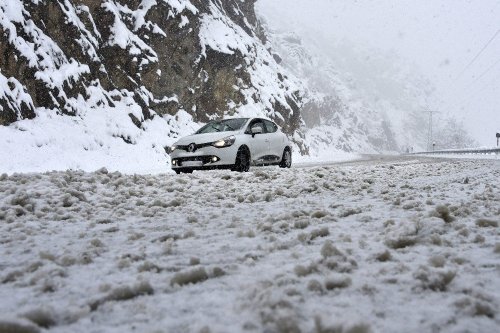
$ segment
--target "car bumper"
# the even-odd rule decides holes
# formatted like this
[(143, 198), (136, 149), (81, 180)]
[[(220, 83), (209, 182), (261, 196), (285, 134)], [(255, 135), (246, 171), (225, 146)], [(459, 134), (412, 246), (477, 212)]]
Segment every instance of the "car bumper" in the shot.
[(235, 145), (229, 146), (231, 147), (218, 148), (211, 146), (203, 147), (198, 149), (194, 152), (189, 152), (182, 150), (176, 150), (171, 153), (171, 165), (172, 169), (199, 169), (222, 168), (234, 165), (236, 159), (237, 149)]

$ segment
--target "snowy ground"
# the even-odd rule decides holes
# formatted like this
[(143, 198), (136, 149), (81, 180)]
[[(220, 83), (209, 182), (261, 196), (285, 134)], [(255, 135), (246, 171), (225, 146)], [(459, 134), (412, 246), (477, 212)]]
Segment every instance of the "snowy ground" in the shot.
[(4, 175), (0, 177), (0, 332), (256, 332), (495, 332), (500, 326), (500, 238), (500, 160), (449, 160), (421, 157), (391, 157), (339, 164), (283, 170), (276, 168), (255, 168), (244, 174), (225, 171), (199, 172), (189, 175), (132, 176), (105, 172), (62, 172)]

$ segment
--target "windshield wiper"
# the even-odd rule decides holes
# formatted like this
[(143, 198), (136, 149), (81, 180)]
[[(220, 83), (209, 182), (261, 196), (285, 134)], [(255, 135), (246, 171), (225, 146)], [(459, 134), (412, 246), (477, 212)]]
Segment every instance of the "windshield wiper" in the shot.
[(209, 125), (218, 132), (220, 132), (220, 129), (216, 127), (212, 124)]

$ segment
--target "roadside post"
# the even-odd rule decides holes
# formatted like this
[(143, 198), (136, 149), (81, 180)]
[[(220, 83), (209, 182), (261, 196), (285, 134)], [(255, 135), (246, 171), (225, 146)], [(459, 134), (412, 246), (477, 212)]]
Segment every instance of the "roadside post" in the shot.
[[(497, 132), (496, 134), (497, 142), (497, 148), (499, 147), (500, 135), (500, 133)], [(498, 159), (499, 159), (500, 152), (499, 154), (498, 150), (495, 154), (496, 155), (495, 158)]]

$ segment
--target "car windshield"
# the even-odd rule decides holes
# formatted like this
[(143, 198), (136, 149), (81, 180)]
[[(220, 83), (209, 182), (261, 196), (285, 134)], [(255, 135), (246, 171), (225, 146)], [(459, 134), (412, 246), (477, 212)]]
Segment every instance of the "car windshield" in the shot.
[(248, 118), (234, 118), (236, 119), (231, 119), (211, 121), (196, 132), (195, 134), (211, 133), (216, 132), (220, 132), (235, 131), (241, 129), (246, 122), (247, 122)]

